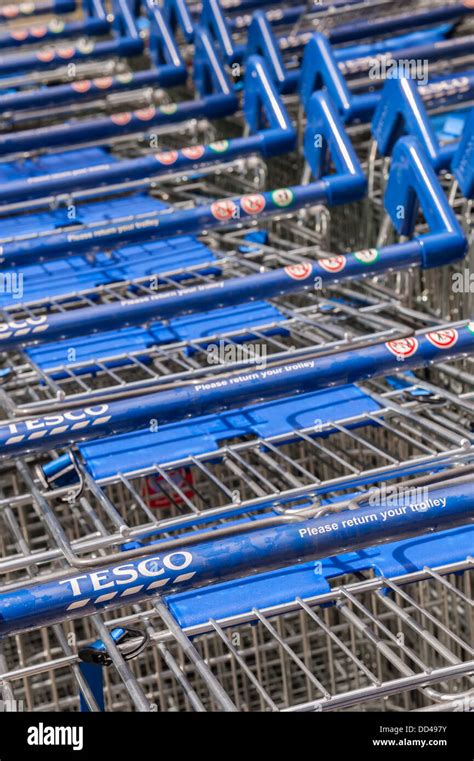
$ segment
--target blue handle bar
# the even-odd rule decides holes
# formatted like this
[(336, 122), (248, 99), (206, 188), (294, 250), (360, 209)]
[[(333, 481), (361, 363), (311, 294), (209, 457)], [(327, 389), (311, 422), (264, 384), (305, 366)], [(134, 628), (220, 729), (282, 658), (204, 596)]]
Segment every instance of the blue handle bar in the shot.
[(36, 52), (4, 56), (0, 56), (0, 76), (38, 70), (96, 58), (109, 58), (115, 56), (121, 56), (125, 57), (138, 55), (143, 52), (143, 41), (139, 38), (124, 37), (107, 41), (95, 43), (91, 41), (80, 40), (75, 44), (44, 48)]
[(196, 89), (202, 95), (201, 99), (184, 102), (178, 105), (150, 107), (93, 119), (88, 119), (0, 136), (0, 155), (42, 149), (48, 146), (72, 145), (91, 140), (104, 140), (135, 132), (142, 132), (150, 127), (182, 122), (188, 119), (217, 118), (234, 113), (238, 107), (238, 99), (222, 65), (217, 57), (205, 31), (196, 33), (195, 54), (195, 77)]
[(186, 384), (143, 396), (40, 416), (33, 419), (9, 421), (0, 426), (0, 457), (7, 458), (38, 450), (49, 450), (76, 442), (135, 431), (147, 427), (152, 419), (163, 425), (194, 417), (280, 397), (317, 391), (335, 385), (351, 384), (366, 379), (426, 366), (471, 354), (474, 350), (474, 322), (460, 325), (435, 328), (428, 332), (418, 333), (397, 340), (295, 361), (242, 373), (230, 373), (214, 380), (210, 378), (198, 383)]
[[(0, 77), (21, 72), (26, 72), (96, 58), (118, 56), (133, 56), (141, 54), (145, 49), (127, 0), (113, 0), (114, 16), (112, 27), (116, 38), (100, 42), (87, 39), (80, 39), (74, 44), (67, 40), (61, 45), (44, 47), (37, 51), (6, 55), (0, 56)], [(101, 19), (106, 17), (101, 0), (90, 0), (94, 9), (94, 13)]]
[(22, 110), (33, 108), (42, 108), (73, 103), (81, 103), (97, 97), (103, 97), (116, 92), (120, 92), (147, 87), (170, 87), (184, 82), (187, 76), (186, 68), (166, 65), (156, 69), (126, 73), (122, 75), (108, 76), (37, 89), (32, 89), (16, 93), (0, 94), (0, 111), (4, 116), (11, 112), (15, 113)]
[(126, 559), (120, 564), (105, 566), (48, 582), (37, 583), (2, 595), (0, 601), (0, 637), (26, 630), (93, 614), (106, 608), (136, 603), (160, 592), (167, 594), (268, 570), (332, 556), (345, 552), (356, 552), (373, 545), (411, 537), (471, 523), (474, 517), (474, 494), (472, 482), (464, 484), (448, 484), (429, 489), (425, 501), (410, 501), (402, 497), (393, 504), (370, 505), (300, 522), (268, 528), (258, 528), (258, 520), (250, 532), (201, 541), (160, 552), (160, 542), (156, 542), (156, 551), (138, 559)]
[(452, 163), (452, 168), (457, 181), (465, 198), (474, 200), (474, 109), (472, 109), (466, 123), (460, 143)]
[[(207, 205), (198, 206), (193, 209), (161, 212), (133, 222), (112, 223), (74, 232), (61, 232), (22, 241), (5, 242), (0, 253), (0, 261), (4, 264), (51, 259), (71, 252), (83, 252), (105, 246), (158, 237), (167, 237), (185, 232), (199, 232), (204, 229), (248, 218), (255, 218), (256, 214), (281, 213), (282, 208), (290, 209), (300, 208), (322, 202), (334, 205), (362, 197), (366, 188), (366, 180), (351, 144), (328, 96), (324, 93), (316, 93), (310, 104), (308, 118), (308, 128), (313, 138), (306, 140), (306, 155), (313, 167), (316, 177), (320, 177), (323, 170), (323, 161), (313, 157), (329, 150), (336, 168), (336, 174), (325, 177), (307, 185), (289, 188), (277, 191), (246, 195), (239, 198), (224, 198)], [(315, 146), (314, 129), (321, 138), (321, 143)]]
[[(304, 106), (316, 88), (326, 87), (336, 106), (343, 115), (346, 123), (358, 120), (369, 120), (383, 96), (380, 92), (353, 94), (349, 88), (344, 77), (344, 72), (354, 71), (360, 64), (361, 70), (366, 71), (377, 62), (381, 64), (386, 60), (402, 60), (416, 58), (430, 59), (439, 57), (461, 55), (474, 46), (474, 35), (444, 42), (433, 46), (419, 46), (405, 50), (400, 50), (384, 55), (339, 63), (335, 58), (331, 46), (323, 35), (316, 32), (306, 46), (301, 70), (300, 85), (300, 96)], [(467, 73), (467, 85), (461, 75), (453, 76), (430, 85), (420, 86), (423, 99), (429, 100), (431, 92), (435, 92), (442, 81), (452, 83), (452, 98), (465, 99), (472, 97), (472, 88), (474, 88), (474, 74)]]
[(65, 38), (76, 37), (80, 35), (89, 35), (96, 36), (106, 34), (110, 31), (110, 24), (106, 19), (90, 18), (84, 20), (65, 23), (59, 19), (54, 19), (44, 24), (32, 26), (31, 28), (22, 27), (0, 34), (0, 48), (13, 47), (17, 47), (29, 45), (36, 45), (40, 42), (44, 42), (51, 39), (55, 41)]
[(372, 134), (377, 143), (378, 152), (384, 156), (390, 155), (397, 140), (401, 134), (408, 133), (416, 137), (423, 147), (436, 171), (447, 168), (451, 163), (458, 145), (458, 141), (453, 141), (445, 145), (440, 144), (432, 127), (418, 88), (412, 80), (406, 77), (387, 82), (383, 89), (380, 101), (372, 121)]
[[(278, 92), (268, 74), (263, 60), (255, 56), (250, 59), (246, 68), (243, 111), (250, 133), (248, 137), (222, 141), (205, 146), (191, 146), (175, 151), (166, 151), (142, 158), (119, 161), (46, 175), (6, 183), (0, 190), (0, 204), (41, 197), (63, 191), (70, 193), (76, 190), (93, 187), (98, 188), (106, 184), (142, 179), (172, 171), (184, 171), (224, 160), (228, 161), (256, 152), (268, 157), (292, 151), (296, 142), (296, 134)], [(0, 96), (0, 109), (2, 100)]]
[(50, 13), (61, 14), (72, 12), (76, 9), (76, 0), (36, 0), (36, 1), (23, 4), (16, 2), (8, 3), (0, 8), (0, 20), (10, 21), (17, 18), (23, 18), (31, 16), (46, 14)]
[[(422, 208), (429, 225), (429, 232), (416, 237), (413, 241), (328, 258), (248, 276), (218, 280), (206, 286), (193, 286), (137, 299), (85, 308), (80, 310), (48, 315), (27, 325), (13, 321), (0, 324), (0, 346), (3, 350), (91, 333), (145, 323), (151, 320), (175, 318), (180, 315), (199, 312), (300, 291), (323, 287), (335, 282), (360, 279), (370, 276), (414, 266), (426, 268), (446, 264), (465, 255), (467, 242), (453, 212), (421, 150), (412, 137), (400, 140), (394, 152), (393, 169), (395, 179), (388, 182), (386, 205), (396, 227), (400, 226), (397, 213), (399, 205), (398, 185), (402, 185), (405, 194), (406, 224), (402, 232), (411, 234), (408, 224), (414, 222), (419, 204)], [(289, 198), (290, 188), (272, 194), (284, 193)]]

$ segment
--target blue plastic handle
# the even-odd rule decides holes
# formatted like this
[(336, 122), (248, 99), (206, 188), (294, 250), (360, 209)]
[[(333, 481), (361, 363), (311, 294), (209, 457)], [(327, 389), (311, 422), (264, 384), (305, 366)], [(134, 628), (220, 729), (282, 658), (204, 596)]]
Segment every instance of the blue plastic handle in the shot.
[(460, 143), (452, 163), (454, 174), (463, 194), (466, 199), (474, 199), (474, 109), (472, 109), (466, 123)]
[[(307, 103), (309, 98), (315, 90), (323, 87), (327, 89), (346, 124), (358, 120), (366, 121), (371, 118), (382, 97), (382, 92), (354, 94), (350, 91), (343, 74), (343, 70), (358, 66), (357, 60), (340, 64), (335, 58), (330, 44), (323, 35), (316, 32), (306, 46), (302, 65), (300, 81), (300, 96), (304, 107)], [(457, 100), (470, 98), (474, 87), (474, 75), (467, 72), (466, 76), (460, 75), (419, 87), (423, 100), (428, 101), (436, 96), (437, 90), (443, 90), (443, 94)], [(443, 55), (464, 54), (467, 45), (474, 45), (474, 36), (470, 36), (468, 42), (466, 38), (450, 41), (449, 49), (443, 46)], [(395, 51), (392, 59), (411, 57), (411, 53), (420, 52), (420, 47), (401, 51)], [(428, 47), (432, 55), (440, 56), (440, 47)], [(368, 62), (374, 63), (374, 59), (363, 59), (363, 70), (366, 71)]]
[[(373, 249), (278, 269), (249, 276), (217, 280), (206, 288), (190, 287), (129, 301), (89, 307), (80, 310), (48, 315), (36, 323), (17, 325), (15, 321), (0, 325), (0, 347), (5, 350), (53, 340), (145, 323), (151, 320), (174, 318), (181, 315), (245, 303), (255, 299), (264, 299), (313, 288), (316, 280), (320, 287), (336, 282), (361, 279), (365, 277), (415, 266), (425, 268), (444, 265), (464, 256), (468, 245), (453, 211), (446, 200), (422, 149), (413, 138), (403, 138), (395, 149), (393, 170), (397, 182), (405, 187), (411, 205), (408, 209), (403, 197), (399, 199), (405, 213), (413, 220), (415, 208), (421, 207), (429, 226), (429, 232), (415, 236), (414, 240), (383, 247), (379, 250)], [(397, 191), (389, 180), (387, 192), (386, 206), (395, 227), (400, 227), (400, 204), (394, 205), (391, 198)], [(288, 188), (272, 193), (271, 197), (290, 199), (295, 196), (295, 189)], [(254, 199), (266, 200), (269, 194), (255, 194)], [(402, 231), (410, 234), (414, 231), (407, 226)], [(241, 199), (240, 204), (247, 209), (247, 203)], [(286, 208), (294, 208), (293, 203), (287, 203)]]
[[(122, 56), (134, 56), (143, 53), (144, 46), (134, 17), (127, 0), (112, 0), (112, 5), (114, 12), (112, 27), (115, 33), (115, 39), (98, 42), (86, 39), (78, 40), (75, 44), (65, 41), (63, 45), (45, 47), (35, 51), (0, 56), (0, 76), (22, 72), (38, 70), (83, 60), (98, 58), (109, 58), (115, 55)], [(96, 8), (98, 14), (100, 7), (105, 14), (100, 0), (89, 0)]]
[(158, 7), (152, 4), (148, 9), (150, 25), (149, 28), (149, 52), (153, 62), (157, 67), (168, 65), (180, 70), (183, 74), (183, 82), (185, 78), (186, 67), (178, 48), (171, 29), (162, 12)]
[(391, 168), (384, 199), (385, 207), (390, 216), (395, 227), (400, 235), (412, 235), (415, 225), (420, 204), (430, 229), (429, 235), (420, 237), (429, 266), (435, 266), (445, 261), (446, 252), (455, 247), (459, 252), (460, 256), (464, 255), (467, 242), (430, 163), (424, 157), (415, 138), (405, 137), (399, 140), (393, 153)]
[(474, 322), (434, 328), (428, 332), (413, 334), (405, 338), (325, 355), (263, 369), (234, 373), (214, 381), (206, 378), (200, 383), (183, 385), (139, 397), (119, 400), (81, 409), (61, 411), (31, 419), (13, 420), (0, 426), (0, 458), (8, 458), (38, 450), (50, 450), (75, 442), (139, 430), (149, 425), (151, 419), (157, 420), (160, 426), (193, 417), (233, 408), (259, 401), (315, 391), (335, 385), (355, 383), (364, 379), (382, 376), (455, 359), (474, 352)]
[[(318, 132), (318, 140), (305, 140), (305, 154), (317, 180), (309, 184), (261, 194), (250, 194), (240, 198), (220, 199), (209, 205), (201, 205), (189, 210), (179, 210), (152, 215), (136, 223), (118, 224), (111, 223), (73, 232), (61, 232), (20, 241), (12, 241), (4, 244), (0, 253), (2, 263), (7, 264), (56, 258), (67, 253), (92, 250), (102, 247), (154, 237), (164, 237), (199, 231), (222, 224), (231, 224), (235, 219), (254, 218), (256, 214), (278, 213), (283, 208), (300, 208), (322, 202), (334, 205), (361, 198), (366, 191), (366, 180), (342, 123), (326, 93), (317, 93), (312, 98), (309, 109), (308, 119)], [(326, 156), (329, 147), (337, 173), (319, 179), (326, 169)]]
[(257, 520), (251, 531), (217, 539), (206, 539), (160, 552), (160, 541), (156, 542), (156, 551), (135, 559), (126, 558), (119, 564), (101, 566), (85, 572), (76, 572), (68, 577), (47, 582), (39, 582), (3, 594), (0, 600), (0, 637), (26, 630), (91, 615), (109, 607), (137, 603), (159, 593), (169, 594), (254, 573), (329, 557), (344, 552), (357, 552), (371, 546), (472, 523), (474, 519), (474, 497), (473, 482), (465, 484), (441, 484), (428, 490), (424, 500), (409, 500), (403, 496), (389, 504), (365, 505), (354, 511), (346, 510), (321, 517), (270, 528), (258, 528)]
[(27, 3), (20, 3), (12, 1), (0, 6), (0, 20), (11, 21), (17, 18), (22, 19), (27, 17), (46, 14), (50, 13), (61, 14), (72, 12), (76, 9), (76, 0), (38, 0)]
[(0, 34), (0, 48), (22, 47), (30, 45), (37, 45), (51, 40), (55, 42), (65, 38), (69, 39), (80, 35), (89, 36), (96, 36), (106, 34), (110, 31), (110, 22), (105, 18), (87, 18), (82, 20), (65, 23), (58, 19), (54, 19), (43, 24), (39, 24), (28, 27), (21, 27), (17, 29), (13, 29)]
[(397, 140), (401, 134), (409, 134), (417, 138), (424, 148), (435, 170), (439, 171), (449, 165), (457, 146), (455, 141), (442, 148), (433, 130), (423, 101), (418, 88), (412, 79), (405, 77), (399, 79), (388, 81), (383, 89), (380, 100), (372, 121), (372, 134), (377, 143), (377, 147), (380, 154), (386, 156), (390, 155)]
[(252, 21), (249, 28), (246, 51), (246, 56), (257, 54), (264, 58), (275, 81), (280, 92), (284, 94), (292, 91), (293, 87), (288, 82), (288, 78), (286, 69), (282, 55), (268, 19), (263, 11), (258, 11), (254, 13)]
[(378, 19), (364, 19), (360, 21), (354, 21), (345, 25), (339, 25), (328, 31), (328, 38), (333, 43), (341, 43), (389, 33), (405, 29), (409, 29), (421, 26), (427, 26), (442, 22), (465, 17), (474, 13), (474, 7), (467, 2), (462, 2), (434, 8), (415, 10), (395, 16), (382, 17)]
[(164, 0), (162, 8), (163, 13), (166, 20), (173, 32), (179, 28), (186, 42), (192, 42), (194, 34), (194, 24), (186, 0)]
[(187, 171), (217, 162), (228, 161), (255, 153), (268, 157), (286, 153), (294, 149), (296, 142), (296, 132), (292, 125), (282, 101), (266, 70), (264, 60), (253, 56), (246, 66), (243, 110), (250, 133), (247, 137), (231, 139), (214, 144), (188, 147), (174, 151), (166, 151), (139, 158), (82, 167), (80, 171), (74, 170), (42, 175), (6, 183), (0, 187), (0, 203), (10, 203), (48, 196), (63, 192), (71, 193), (80, 189), (95, 188), (99, 189), (105, 185), (152, 177), (168, 172)]

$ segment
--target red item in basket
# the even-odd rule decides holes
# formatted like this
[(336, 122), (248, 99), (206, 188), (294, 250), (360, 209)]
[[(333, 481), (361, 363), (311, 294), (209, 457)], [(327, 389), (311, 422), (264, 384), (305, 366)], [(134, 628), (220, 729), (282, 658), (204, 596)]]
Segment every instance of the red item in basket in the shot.
[[(146, 478), (143, 490), (147, 503), (151, 508), (160, 509), (172, 507), (175, 504), (183, 504), (183, 499), (177, 492), (173, 492), (170, 498), (166, 496), (161, 489), (160, 484), (167, 494), (171, 492), (171, 486), (160, 476), (154, 475)], [(194, 493), (193, 488), (193, 475), (190, 469), (183, 467), (168, 473), (168, 476), (187, 498), (192, 498)]]

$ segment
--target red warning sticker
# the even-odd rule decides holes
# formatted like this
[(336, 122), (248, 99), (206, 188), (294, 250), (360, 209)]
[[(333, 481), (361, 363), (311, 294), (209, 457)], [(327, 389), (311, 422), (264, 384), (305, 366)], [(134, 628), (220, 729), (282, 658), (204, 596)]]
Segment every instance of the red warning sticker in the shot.
[(264, 196), (260, 194), (249, 194), (241, 197), (240, 202), (241, 207), (245, 213), (252, 215), (261, 213), (265, 207), (266, 202)]
[(309, 262), (301, 262), (301, 263), (284, 267), (286, 273), (291, 278), (295, 280), (304, 280), (311, 274), (312, 270), (312, 264)]
[(182, 149), (182, 154), (187, 158), (191, 160), (198, 160), (204, 155), (205, 151), (204, 147), (201, 145), (197, 145), (195, 146), (189, 146)]
[(46, 26), (39, 26), (37, 27), (32, 27), (30, 30), (32, 36), (39, 39), (45, 36), (46, 35), (48, 30)]
[(91, 82), (88, 80), (82, 80), (75, 82), (71, 83), (71, 87), (75, 92), (79, 93), (83, 93), (88, 92), (91, 88)]
[(446, 330), (434, 331), (426, 334), (427, 339), (436, 347), (442, 349), (449, 349), (457, 343), (459, 336), (457, 330), (453, 329), (444, 329)]
[(110, 118), (113, 123), (119, 126), (123, 126), (128, 124), (132, 118), (132, 114), (129, 112), (121, 112), (123, 113), (112, 114)]
[(113, 78), (111, 77), (101, 77), (93, 80), (94, 85), (99, 89), (107, 89), (111, 87), (113, 83)]
[(54, 60), (55, 56), (55, 54), (53, 50), (49, 48), (47, 48), (42, 50), (38, 51), (36, 55), (37, 59), (44, 63), (48, 63)]
[(150, 476), (145, 479), (143, 491), (148, 503), (149, 507), (156, 509), (165, 509), (184, 503), (183, 495), (190, 500), (194, 495), (193, 485), (194, 481), (192, 471), (184, 467), (178, 469), (167, 474), (175, 489), (179, 489), (179, 493), (173, 490), (170, 484), (160, 476), (156, 475)]
[(58, 52), (58, 56), (63, 59), (69, 59), (73, 57), (76, 51), (74, 47), (70, 46), (72, 47), (69, 47), (59, 48), (57, 52)]
[(142, 121), (148, 121), (154, 118), (156, 114), (156, 109), (153, 107), (149, 107), (137, 110), (134, 113), (135, 116)]
[(25, 40), (28, 36), (28, 30), (24, 29), (19, 29), (17, 30), (12, 30), (10, 34), (11, 38), (15, 39), (17, 41), (21, 41)]
[(224, 199), (214, 202), (210, 207), (212, 215), (219, 221), (226, 221), (233, 217), (237, 213), (237, 208), (236, 204), (232, 201), (228, 199)]
[(178, 157), (178, 151), (164, 151), (155, 154), (155, 159), (162, 164), (169, 165), (174, 164)]
[(408, 338), (394, 340), (386, 343), (386, 346), (394, 356), (405, 359), (415, 354), (418, 348), (419, 344), (417, 339), (413, 337), (406, 337)]
[(332, 273), (336, 273), (341, 271), (345, 268), (347, 261), (345, 256), (340, 255), (332, 257), (318, 260), (318, 264), (326, 271)]
[(19, 13), (19, 8), (13, 5), (7, 5), (2, 9), (1, 14), (6, 18), (7, 18), (11, 19), (16, 17)]

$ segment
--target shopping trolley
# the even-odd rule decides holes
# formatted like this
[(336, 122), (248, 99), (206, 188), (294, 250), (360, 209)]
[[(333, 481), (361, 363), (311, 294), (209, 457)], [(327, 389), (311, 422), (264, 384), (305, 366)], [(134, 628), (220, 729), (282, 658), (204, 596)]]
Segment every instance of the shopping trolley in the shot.
[(90, 7), (93, 11), (91, 21), (100, 21), (101, 28), (107, 24), (107, 34), (96, 37), (80, 37), (76, 40), (65, 39), (57, 45), (54, 41), (35, 50), (26, 45), (24, 52), (21, 48), (10, 53), (7, 49), (0, 57), (0, 73), (2, 88), (10, 88), (39, 82), (46, 83), (63, 79), (68, 80), (72, 68), (77, 66), (76, 74), (80, 72), (82, 63), (96, 61), (96, 76), (100, 76), (101, 66), (99, 61), (113, 56), (124, 57), (141, 55), (144, 45), (131, 10), (128, 0), (113, 0), (114, 13), (112, 22), (108, 21), (101, 0), (93, 0)]
[[(0, 32), (0, 49), (22, 47), (33, 45), (37, 45), (49, 40), (60, 41), (64, 38), (69, 40), (81, 36), (99, 36), (109, 33), (111, 25), (104, 6), (100, 0), (88, 0), (80, 6), (82, 18), (77, 19), (77, 11), (74, 19), (68, 19), (63, 16), (59, 19), (54, 16), (46, 23), (37, 22), (30, 26), (25, 24), (10, 26)], [(56, 13), (55, 8), (50, 8), (50, 12)], [(19, 19), (25, 18), (20, 15), (14, 18)], [(73, 4), (72, 11), (76, 10)]]
[[(140, 57), (120, 58), (111, 57), (96, 63), (76, 64), (47, 73), (45, 82), (36, 88), (30, 78), (25, 80), (17, 79), (17, 89), (0, 94), (0, 104), (3, 131), (20, 130), (46, 123), (53, 124), (64, 118), (71, 118), (71, 112), (77, 118), (84, 110), (89, 117), (96, 111), (132, 107), (144, 106), (160, 98), (160, 87), (170, 87), (185, 82), (187, 72), (172, 36), (158, 8), (146, 6), (148, 10), (148, 37), (145, 53), (142, 49)], [(142, 64), (145, 57), (148, 68)], [(137, 24), (137, 18), (129, 22)]]
[[(309, 279), (312, 288), (249, 303), (244, 328), (243, 313), (213, 309), (211, 335), (206, 311), (193, 337), (189, 313), (181, 319), (184, 332), (173, 346), (177, 324), (163, 323), (165, 350), (157, 352), (151, 376), (141, 385), (135, 374), (147, 366), (143, 344), (125, 356), (132, 373), (120, 376), (125, 357), (111, 357), (102, 367), (74, 369), (75, 389), (68, 388), (66, 366), (50, 367), (60, 346), (45, 344), (41, 375), (25, 364), (1, 397), (11, 417), (0, 428), (8, 452), (1, 460), (0, 510), (3, 572), (1, 663), (3, 698), (31, 709), (82, 710), (338, 710), (465, 709), (472, 701), (472, 612), (469, 575), (472, 535), (472, 323), (437, 324), (434, 315), (405, 307), (403, 300), (376, 280), (343, 282), (344, 268), (375, 264), (377, 251), (363, 250), (357, 257), (329, 256), (308, 212), (296, 214), (292, 205), (266, 224), (263, 214), (246, 214), (207, 233), (215, 252), (203, 277), (193, 282), (194, 270), (166, 273), (161, 283), (163, 295), (198, 286), (212, 309), (213, 278), (238, 276), (240, 285), (275, 257), (274, 279)], [(408, 196), (410, 210), (416, 209), (413, 187), (424, 202), (431, 236), (421, 224), (407, 250), (403, 239), (391, 249), (444, 264), (446, 248), (462, 257), (466, 244), (456, 219), (428, 168), (429, 184), (436, 189), (435, 215), (409, 158), (420, 149), (411, 138), (396, 145), (387, 209)], [(310, 130), (337, 128), (324, 136), (348, 158), (360, 180), (357, 160), (327, 95), (316, 95), (309, 113)], [(209, 343), (222, 339), (235, 350), (244, 340), (242, 359), (226, 367), (209, 364)], [(210, 186), (200, 182), (162, 189), (174, 200), (189, 197), (207, 209)], [(328, 167), (308, 136), (306, 155), (316, 176)], [(313, 287), (315, 271), (334, 285), (326, 299)], [(66, 298), (45, 307), (50, 314), (68, 315)], [(269, 347), (265, 355), (245, 350), (249, 338)], [(109, 300), (109, 294), (90, 291), (83, 305)], [(133, 296), (149, 294), (138, 281), (123, 284)], [(326, 182), (343, 196), (341, 176), (328, 174)], [(46, 304), (28, 306), (25, 315), (36, 318)], [(409, 225), (397, 224), (397, 233), (412, 234)], [(129, 351), (132, 333), (121, 336)], [(245, 197), (245, 207), (253, 210), (254, 199)], [(17, 335), (12, 348), (27, 342)]]
[[(472, 178), (473, 164), (470, 146), (474, 127), (474, 109), (470, 108), (445, 113), (442, 107), (433, 121), (429, 119), (417, 89), (410, 80), (403, 78), (385, 85), (382, 99), (374, 116), (372, 127), (373, 140), (369, 153), (369, 197), (374, 205), (380, 204), (380, 197), (388, 171), (391, 150), (397, 136), (405, 131), (416, 136), (424, 146), (426, 153), (439, 175), (441, 183), (469, 239), (472, 231)], [(468, 289), (464, 288), (464, 294), (453, 292), (453, 286), (469, 266), (469, 258), (465, 265), (451, 267), (447, 272), (423, 276), (419, 282), (403, 285), (411, 295), (413, 302), (423, 299), (441, 314), (447, 315), (453, 308), (459, 316), (472, 314), (472, 300)]]
[[(188, 145), (179, 150), (144, 149), (138, 158), (126, 158), (127, 148), (137, 153), (136, 145), (130, 147), (127, 133), (128, 144), (118, 147), (110, 145), (111, 162), (107, 163), (107, 152), (102, 154), (100, 163), (83, 163), (81, 168), (42, 174), (44, 160), (40, 159), (38, 169), (32, 163), (28, 165), (29, 174), (26, 178), (8, 181), (0, 193), (0, 214), (25, 211), (34, 206), (51, 205), (51, 199), (81, 200), (81, 191), (89, 191), (83, 195), (89, 201), (97, 196), (102, 198), (120, 189), (124, 192), (134, 188), (137, 181), (144, 186), (150, 185), (163, 175), (171, 175), (176, 179), (204, 167), (220, 164), (220, 170), (224, 171), (223, 163), (260, 155), (266, 158), (291, 151), (296, 141), (296, 133), (290, 122), (285, 109), (261, 59), (254, 57), (247, 67), (246, 85), (242, 105), (245, 136), (213, 141), (210, 145)], [(203, 56), (198, 60), (202, 68), (209, 59), (216, 82), (223, 72), (213, 57), (207, 58), (207, 49), (203, 46)], [(206, 113), (213, 113), (215, 109), (214, 93), (202, 92)], [(224, 100), (235, 106), (235, 102), (229, 87), (222, 95)], [(170, 123), (168, 130), (183, 129), (179, 121)], [(195, 102), (190, 105), (197, 113), (203, 104)], [(173, 109), (168, 104), (162, 110), (172, 116)], [(51, 161), (61, 160), (61, 154), (51, 155)], [(69, 152), (63, 155), (63, 160), (72, 158)], [(212, 131), (211, 120), (205, 131)], [(73, 157), (82, 158), (79, 150)], [(168, 145), (174, 138), (170, 135), (167, 141)], [(159, 134), (163, 140), (163, 131)], [(18, 164), (13, 168), (18, 171)]]
[[(298, 521), (291, 530), (291, 507), (305, 519), (316, 503), (321, 516), (309, 529), (350, 519), (352, 526), (367, 527), (357, 506), (369, 497), (361, 484), (390, 483), (404, 476), (413, 487), (424, 485), (420, 471), (449, 467), (432, 480), (470, 478), (463, 464), (469, 462), (468, 429), (470, 390), (454, 395), (440, 389), (435, 402), (432, 386), (408, 374), (398, 385), (366, 380), (357, 396), (338, 397), (338, 421), (324, 399), (281, 400), (286, 407), (261, 406), (243, 416), (226, 413), (202, 445), (202, 424), (209, 426), (209, 415), (184, 433), (181, 445), (172, 427), (146, 443), (137, 464), (128, 458), (136, 450), (132, 440), (117, 439), (107, 458), (93, 443), (83, 448), (93, 477), (85, 471), (82, 495), (74, 504), (67, 486), (42, 493), (25, 466), (17, 465), (16, 485), (2, 511), (14, 536), (19, 537), (18, 510), (29, 533), (19, 552), (5, 553), (2, 569), (17, 578), (5, 590), (14, 602), (25, 599), (24, 615), (28, 616), (28, 590), (20, 583), (37, 563), (40, 583), (59, 588), (58, 607), (69, 605), (67, 631), (53, 624), (40, 637), (21, 634), (21, 666), (10, 641), (4, 643), (4, 690), (12, 697), (37, 706), (67, 710), (78, 705), (78, 688), (91, 709), (103, 704), (100, 663), (112, 662), (118, 671), (104, 674), (108, 708), (149, 710), (155, 700), (161, 710), (330, 710), (354, 707), (387, 710), (448, 700), (455, 706), (470, 700), (468, 575), (471, 530), (466, 527), (410, 542), (397, 541), (366, 554), (353, 551), (324, 562), (289, 568), (277, 577), (272, 572), (208, 587), (197, 596), (187, 591), (152, 602), (144, 609), (131, 604), (109, 620), (83, 617), (92, 610), (86, 595), (95, 572), (103, 582), (129, 574), (129, 602), (143, 590), (134, 571), (136, 562), (147, 577), (151, 592), (165, 586), (169, 577), (182, 576), (177, 586), (191, 583), (193, 569), (183, 568), (161, 574), (145, 538), (159, 529), (183, 539), (166, 560), (172, 566), (181, 564), (180, 548), (193, 553), (199, 537), (190, 528), (218, 521), (224, 536), (234, 533), (234, 548), (239, 548), (239, 533), (250, 528), (241, 517), (263, 514), (262, 527), (289, 521), (283, 532), (304, 540), (306, 524)], [(90, 557), (91, 575), (83, 565), (73, 598), (67, 576), (56, 563), (64, 554), (78, 568), (78, 555)], [(152, 497), (142, 495), (139, 484), (143, 475), (154, 475), (165, 501), (157, 517)], [(94, 550), (124, 544), (124, 552), (117, 555), (118, 573), (107, 576), (113, 559), (100, 569)], [(114, 604), (111, 588), (93, 593), (98, 608)], [(95, 694), (79, 666), (82, 657), (94, 672)], [(194, 473), (181, 485), (176, 478), (176, 466)], [(447, 627), (438, 610), (458, 611)], [(164, 463), (172, 436), (175, 461)], [(432, 517), (422, 510), (415, 514), (433, 527)], [(338, 515), (338, 507), (352, 505), (358, 510)], [(437, 501), (439, 492), (423, 494), (427, 500)], [(9, 473), (2, 482), (8, 491), (12, 478)], [(70, 646), (76, 632), (79, 654)], [(38, 524), (33, 503), (45, 520)], [(70, 622), (82, 610), (81, 623)], [(44, 611), (52, 623), (53, 608)], [(59, 543), (51, 548), (49, 535)]]
[[(242, 254), (211, 257), (201, 266), (159, 274), (154, 289), (151, 280), (124, 284), (113, 301), (111, 288), (104, 293), (106, 303), (92, 305), (92, 292), (83, 299), (69, 297), (53, 299), (50, 307), (44, 302), (25, 310), (22, 305), (10, 306), (0, 332), (3, 349), (142, 323), (152, 319), (165, 319), (289, 293), (312, 292), (332, 283), (359, 280), (391, 270), (415, 266), (434, 267), (464, 256), (467, 245), (464, 235), (438, 185), (433, 171), (422, 168), (423, 153), (413, 138), (403, 138), (397, 147), (394, 169), (385, 196), (386, 208), (398, 233), (404, 235), (413, 234), (418, 202), (423, 209), (429, 230), (427, 234), (377, 250), (371, 249), (347, 255), (322, 256), (315, 247), (277, 252), (275, 245), (270, 259), (267, 243), (258, 253), (259, 241), (253, 244), (258, 250), (253, 256), (251, 238), (247, 253)], [(304, 185), (216, 201), (187, 210), (165, 211), (152, 218), (155, 223), (153, 235), (160, 238), (222, 226), (236, 230), (242, 248), (246, 235), (265, 214), (278, 217), (283, 207), (287, 216), (302, 207), (321, 202), (336, 204), (361, 196), (366, 182), (328, 96), (318, 93), (311, 101), (307, 130), (306, 157), (316, 177), (326, 170), (322, 158), (328, 144), (339, 171)], [(3, 261), (18, 264), (61, 254), (68, 249), (72, 252), (93, 250), (94, 240), (125, 242), (146, 240), (150, 230), (127, 227), (123, 230), (109, 226), (105, 228), (97, 227), (90, 233), (44, 235), (36, 239), (6, 243), (3, 247)], [(325, 135), (324, 146), (315, 148), (314, 134)], [(400, 219), (398, 213), (400, 203), (406, 210), (406, 218)], [(218, 240), (225, 241), (226, 231)]]
[[(428, 8), (423, 2), (416, 3), (411, 14), (397, 14), (395, 4), (390, 2), (329, 4), (316, 8), (307, 7), (304, 14), (297, 15), (300, 9), (296, 5), (290, 12), (286, 9), (275, 17), (265, 9), (255, 11), (251, 19), (245, 16), (233, 23), (227, 18), (227, 14), (217, 0), (203, 0), (198, 22), (209, 30), (219, 47), (221, 53), (230, 65), (244, 62), (251, 34), (259, 35), (257, 17), (267, 21), (269, 36), (265, 33), (260, 41), (268, 43), (273, 37), (272, 29), (277, 35), (276, 48), (284, 51), (286, 57), (291, 59), (291, 68), (298, 64), (298, 57), (314, 31), (324, 33), (332, 43), (347, 43), (396, 33), (448, 21), (457, 22), (470, 14), (469, 8), (464, 4), (441, 4)], [(192, 14), (187, 12), (184, 3), (164, 2), (165, 12), (174, 29), (180, 29), (185, 39), (192, 40), (194, 28)], [(367, 12), (377, 13), (376, 19), (367, 20)], [(399, 44), (396, 39), (390, 43), (395, 47)], [(384, 46), (384, 42), (377, 41), (376, 45)], [(281, 23), (286, 21), (286, 27)]]

